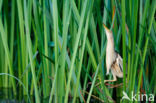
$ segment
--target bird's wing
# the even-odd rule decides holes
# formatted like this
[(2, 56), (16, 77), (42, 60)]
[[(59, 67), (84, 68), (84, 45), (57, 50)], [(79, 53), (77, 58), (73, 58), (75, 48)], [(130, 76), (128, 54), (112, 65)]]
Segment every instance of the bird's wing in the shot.
[(123, 60), (119, 54), (117, 53), (116, 61), (118, 65), (119, 66), (121, 71), (123, 72)]
[(123, 76), (123, 61), (121, 57), (118, 53), (116, 53), (116, 57), (115, 60), (111, 66), (112, 74), (116, 75), (118, 77), (122, 78)]

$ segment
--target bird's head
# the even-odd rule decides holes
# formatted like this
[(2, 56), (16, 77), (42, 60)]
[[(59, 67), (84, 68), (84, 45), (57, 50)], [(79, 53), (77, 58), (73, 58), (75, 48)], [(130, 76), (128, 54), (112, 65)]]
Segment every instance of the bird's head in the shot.
[(106, 27), (106, 26), (103, 22), (103, 28), (104, 26), (107, 37), (112, 37), (112, 31)]

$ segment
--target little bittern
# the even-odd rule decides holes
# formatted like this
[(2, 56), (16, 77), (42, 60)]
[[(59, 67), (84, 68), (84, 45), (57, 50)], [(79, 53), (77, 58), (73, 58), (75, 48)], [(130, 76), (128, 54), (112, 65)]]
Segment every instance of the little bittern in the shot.
[(106, 53), (106, 65), (107, 71), (106, 75), (108, 75), (111, 68), (111, 71), (113, 76), (113, 80), (106, 80), (103, 82), (113, 82), (117, 80), (116, 76), (117, 77), (122, 78), (123, 76), (123, 61), (120, 55), (116, 52), (115, 51), (114, 44), (114, 40), (112, 31), (110, 30), (103, 24), (103, 26), (104, 26), (107, 38), (107, 42)]

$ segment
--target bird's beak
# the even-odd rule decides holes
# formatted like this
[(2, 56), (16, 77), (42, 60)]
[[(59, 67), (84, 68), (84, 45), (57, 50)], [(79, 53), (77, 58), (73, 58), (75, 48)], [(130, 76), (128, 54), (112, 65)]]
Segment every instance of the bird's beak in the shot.
[(103, 26), (108, 32), (109, 30), (103, 22)]

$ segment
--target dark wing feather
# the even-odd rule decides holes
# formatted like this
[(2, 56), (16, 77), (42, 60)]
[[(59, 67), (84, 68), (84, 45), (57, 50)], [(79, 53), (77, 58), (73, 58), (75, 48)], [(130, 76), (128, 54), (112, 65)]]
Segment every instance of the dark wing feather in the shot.
[(121, 57), (117, 52), (116, 54), (116, 58), (111, 67), (112, 69), (112, 73), (118, 77), (121, 77), (122, 79), (123, 75), (123, 61)]
[(121, 71), (123, 72), (123, 60), (119, 54), (117, 54), (117, 58), (116, 59), (117, 63), (119, 66)]

